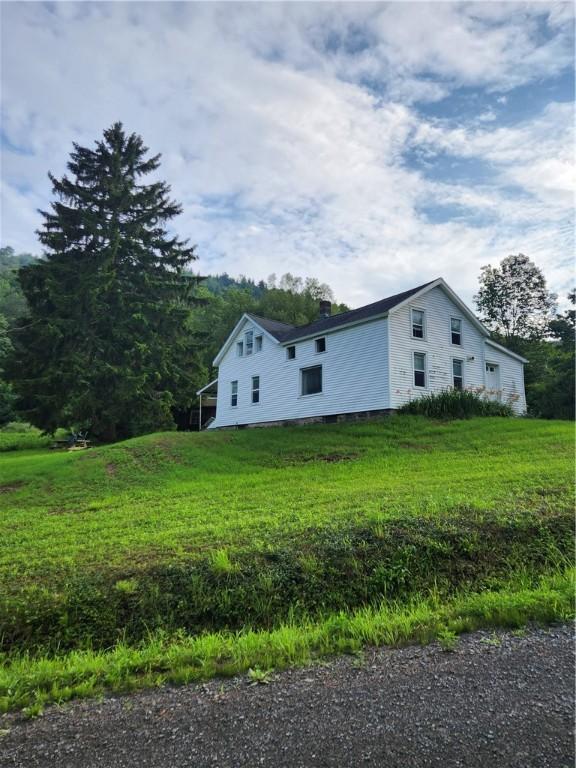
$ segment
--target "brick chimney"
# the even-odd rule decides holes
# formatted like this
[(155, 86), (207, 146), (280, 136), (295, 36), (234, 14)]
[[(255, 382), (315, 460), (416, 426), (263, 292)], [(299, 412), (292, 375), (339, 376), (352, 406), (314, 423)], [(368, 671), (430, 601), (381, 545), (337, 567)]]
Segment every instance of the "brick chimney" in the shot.
[(326, 300), (321, 300), (319, 303), (319, 319), (323, 319), (331, 316), (331, 302)]

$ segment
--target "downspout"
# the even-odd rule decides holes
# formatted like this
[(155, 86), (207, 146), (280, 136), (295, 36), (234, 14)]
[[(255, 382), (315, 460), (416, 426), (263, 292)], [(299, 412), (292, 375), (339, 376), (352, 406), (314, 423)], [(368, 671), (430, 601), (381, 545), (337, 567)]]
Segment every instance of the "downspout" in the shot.
[(202, 400), (203, 394), (201, 393), (199, 397), (199, 424), (198, 431), (201, 431), (202, 427)]

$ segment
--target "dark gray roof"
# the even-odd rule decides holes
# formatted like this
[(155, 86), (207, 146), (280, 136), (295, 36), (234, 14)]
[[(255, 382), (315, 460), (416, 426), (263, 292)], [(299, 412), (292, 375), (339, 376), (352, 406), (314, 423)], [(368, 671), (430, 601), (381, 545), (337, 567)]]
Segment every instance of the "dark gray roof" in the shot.
[(252, 315), (262, 327), (270, 333), (279, 341), (284, 343), (297, 340), (297, 339), (313, 335), (320, 334), (346, 324), (370, 319), (371, 317), (384, 314), (397, 305), (435, 281), (430, 281), (424, 284), (357, 309), (341, 313), (325, 318), (321, 318), (309, 324), (295, 327), (290, 325)]
[(292, 330), (294, 327), (293, 325), (274, 320), (256, 315), (252, 313), (247, 313), (248, 316), (252, 318), (265, 330), (278, 339), (280, 339), (282, 335)]

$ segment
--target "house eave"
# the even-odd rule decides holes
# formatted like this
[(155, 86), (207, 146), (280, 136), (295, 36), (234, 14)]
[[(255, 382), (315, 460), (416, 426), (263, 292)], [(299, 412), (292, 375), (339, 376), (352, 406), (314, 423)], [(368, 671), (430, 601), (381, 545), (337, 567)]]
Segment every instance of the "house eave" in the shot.
[(521, 362), (526, 364), (530, 361), (514, 352), (501, 345), (489, 338), (485, 339), (487, 344), (491, 346)]
[(278, 339), (276, 338), (259, 323), (255, 317), (245, 312), (237, 323), (215, 358), (213, 361), (213, 366), (218, 367), (224, 356), (230, 347), (230, 345), (245, 321), (249, 321), (258, 327), (267, 338), (278, 344)]
[(447, 295), (452, 301), (468, 319), (484, 336), (489, 337), (490, 333), (488, 329), (481, 323), (472, 311), (449, 286), (443, 278), (439, 278), (423, 287), (421, 291), (410, 296), (389, 310), (392, 314), (405, 306), (412, 304), (420, 297), (437, 287), (441, 287)]

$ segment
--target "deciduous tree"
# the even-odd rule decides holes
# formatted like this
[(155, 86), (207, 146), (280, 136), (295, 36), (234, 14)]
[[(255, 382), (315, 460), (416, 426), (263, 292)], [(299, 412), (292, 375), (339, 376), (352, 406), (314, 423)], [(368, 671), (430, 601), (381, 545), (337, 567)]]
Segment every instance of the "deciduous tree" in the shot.
[(541, 338), (545, 335), (555, 306), (556, 296), (548, 291), (543, 273), (529, 258), (522, 254), (507, 256), (498, 267), (486, 266), (482, 267), (480, 279), (480, 289), (475, 298), (476, 304), (486, 325), (500, 336), (506, 344), (515, 339)]

